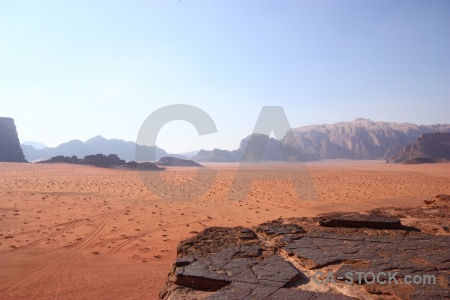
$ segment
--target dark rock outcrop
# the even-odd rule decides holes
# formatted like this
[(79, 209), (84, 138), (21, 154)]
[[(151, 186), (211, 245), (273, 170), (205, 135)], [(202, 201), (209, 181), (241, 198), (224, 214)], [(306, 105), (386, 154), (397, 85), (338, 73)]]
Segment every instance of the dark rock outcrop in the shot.
[(450, 160), (450, 133), (444, 132), (437, 133), (426, 133), (421, 135), (416, 141), (404, 146), (402, 150), (396, 154), (390, 157), (387, 161), (389, 163), (406, 163), (410, 164), (419, 163), (432, 163), (438, 160)]
[(415, 164), (432, 163), (436, 163), (438, 162), (433, 159), (429, 158), (418, 157), (418, 158), (409, 159), (404, 162), (404, 164)]
[[(161, 292), (161, 299), (194, 299), (194, 295), (199, 296), (199, 299), (284, 299), (310, 299), (312, 295), (323, 296), (328, 294), (290, 289), (289, 287), (299, 280), (305, 277), (303, 273), (277, 253), (277, 248), (264, 246), (254, 231), (248, 228), (239, 227), (229, 228), (212, 227), (205, 230), (195, 237), (182, 242), (178, 246), (178, 258), (171, 270), (168, 284)], [(332, 295), (339, 297), (335, 299), (354, 299), (338, 295)], [(213, 294), (201, 294), (201, 292), (217, 292)], [(298, 232), (298, 226), (294, 230)]]
[(114, 167), (118, 167), (134, 169), (147, 170), (162, 170), (162, 168), (159, 168), (156, 164), (148, 162), (140, 163), (133, 161), (128, 163), (121, 159), (115, 154), (111, 154), (107, 156), (102, 154), (95, 155), (89, 155), (82, 159), (77, 158), (77, 156), (66, 157), (64, 156), (55, 156), (48, 160), (37, 162), (40, 163), (67, 163), (72, 164), (91, 165), (99, 167), (103, 167), (107, 168)]
[[(449, 228), (450, 195), (439, 195), (433, 200), (425, 201), (426, 206), (411, 208), (382, 208), (359, 214), (347, 213), (323, 215), (315, 218), (300, 218), (280, 219), (265, 223), (253, 228), (236, 227), (232, 228), (212, 227), (187, 240), (180, 242), (177, 250), (178, 256), (170, 271), (167, 282), (160, 294), (160, 299), (373, 299), (448, 299), (450, 287), (449, 273), (450, 267), (450, 232)], [(421, 276), (430, 280), (431, 284), (405, 284), (409, 276)], [(401, 225), (398, 218), (407, 221), (414, 220), (414, 226)], [(441, 231), (429, 231), (430, 227), (441, 226)], [(317, 221), (323, 222), (334, 227), (318, 226)], [(371, 275), (359, 277), (358, 272)], [(379, 277), (372, 281), (372, 274)]]
[(176, 166), (195, 167), (201, 167), (201, 165), (191, 160), (177, 158), (173, 157), (165, 156), (155, 163), (156, 165), (165, 166)]
[(0, 162), (26, 162), (25, 156), (21, 148), (18, 136), (16, 127), (12, 118), (8, 118), (0, 117)]

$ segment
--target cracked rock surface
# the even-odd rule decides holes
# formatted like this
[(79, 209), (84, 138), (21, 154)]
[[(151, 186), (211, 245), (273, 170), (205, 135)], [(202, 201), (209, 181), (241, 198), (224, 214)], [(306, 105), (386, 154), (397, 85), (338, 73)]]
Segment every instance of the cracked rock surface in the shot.
[[(450, 212), (450, 197), (441, 195), (432, 200), (425, 200), (425, 207), (400, 209), (396, 208), (378, 209), (370, 212), (329, 214), (311, 218), (280, 219), (265, 223), (253, 228), (236, 227), (232, 228), (216, 227), (207, 228), (195, 236), (180, 243), (177, 250), (178, 256), (169, 273), (168, 279), (160, 294), (160, 299), (438, 299), (450, 299), (450, 234), (444, 230), (435, 232), (428, 230), (438, 223), (443, 227), (448, 227), (448, 216)], [(408, 276), (434, 276), (435, 284), (406, 284), (404, 278)], [(371, 275), (358, 281), (358, 274), (380, 274), (378, 281), (373, 281)], [(416, 227), (402, 225), (399, 221), (409, 221), (414, 218)], [(352, 274), (354, 280), (348, 284), (348, 274)], [(389, 274), (395, 274), (395, 280), (390, 281)], [(420, 210), (428, 210), (427, 214), (418, 214)]]

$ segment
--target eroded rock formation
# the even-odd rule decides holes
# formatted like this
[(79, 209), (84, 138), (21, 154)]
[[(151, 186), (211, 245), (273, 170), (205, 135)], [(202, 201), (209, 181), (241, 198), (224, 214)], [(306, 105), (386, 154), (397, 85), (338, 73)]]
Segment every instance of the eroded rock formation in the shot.
[(19, 140), (16, 127), (12, 118), (0, 117), (0, 162), (26, 162)]
[[(265, 223), (253, 228), (236, 227), (232, 228), (212, 227), (187, 240), (181, 242), (177, 248), (178, 256), (170, 271), (167, 282), (160, 294), (160, 299), (448, 299), (450, 288), (450, 220), (450, 195), (440, 195), (425, 202), (425, 206), (417, 208), (384, 208), (362, 213), (345, 213), (321, 215), (315, 218), (300, 218), (280, 219)], [(413, 276), (430, 276), (435, 279), (435, 284), (405, 284), (408, 275)], [(357, 271), (370, 276), (359, 279)], [(372, 281), (372, 273), (380, 277)]]
[(432, 163), (441, 160), (450, 160), (450, 133), (442, 132), (437, 133), (430, 133), (422, 134), (416, 141), (404, 146), (402, 150), (388, 159), (387, 162), (392, 163), (406, 163), (410, 164), (419, 163)]

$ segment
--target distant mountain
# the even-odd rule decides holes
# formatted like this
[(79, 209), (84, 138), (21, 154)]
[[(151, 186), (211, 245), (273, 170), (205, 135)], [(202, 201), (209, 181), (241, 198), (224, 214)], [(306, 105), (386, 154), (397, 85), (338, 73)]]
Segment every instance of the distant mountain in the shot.
[(39, 150), (47, 147), (47, 146), (41, 143), (32, 141), (25, 141), (21, 144), (23, 145), (27, 145), (32, 146), (36, 149)]
[(418, 125), (406, 123), (382, 122), (377, 122), (366, 119), (361, 118), (348, 122), (342, 122), (334, 124), (305, 126), (293, 129), (283, 138), (283, 143), (298, 149), (306, 156), (314, 156), (318, 159), (332, 159), (336, 158), (353, 159), (385, 159), (401, 150), (404, 145), (416, 140), (422, 133), (443, 132), (450, 132), (450, 124), (422, 125)]
[[(126, 161), (134, 161), (135, 159), (136, 143), (123, 141), (118, 139), (106, 139), (101, 136), (97, 136), (84, 142), (77, 140), (72, 140), (62, 144), (54, 148), (48, 147), (39, 150), (29, 145), (21, 145), (26, 158), (30, 161), (46, 160), (56, 156), (71, 156), (84, 157), (88, 155), (102, 154), (106, 155), (115, 154)], [(148, 159), (150, 160), (150, 154), (153, 148), (155, 148), (157, 160), (162, 157), (168, 154), (162, 149), (155, 147), (141, 146), (149, 155)]]
[[(230, 162), (249, 161), (257, 161), (259, 157), (263, 161), (301, 160), (306, 161), (324, 159), (386, 159), (399, 152), (405, 145), (414, 141), (423, 133), (450, 132), (450, 124), (419, 125), (404, 123), (373, 121), (366, 119), (360, 118), (349, 122), (342, 122), (333, 124), (305, 126), (290, 130), (281, 141), (259, 134), (252, 134), (242, 140), (238, 149), (232, 151), (216, 149), (211, 151), (200, 150), (192, 159), (198, 162)], [(108, 139), (98, 136), (83, 142), (76, 139), (53, 148), (36, 149), (32, 146), (22, 144), (22, 148), (27, 160), (32, 161), (48, 159), (55, 156), (74, 156), (83, 157), (87, 155), (102, 154), (106, 155), (115, 154), (127, 161), (135, 160), (136, 143), (115, 139)], [(169, 155), (162, 149), (155, 147), (156, 155), (156, 160)], [(186, 160), (189, 157), (178, 154), (170, 154), (170, 156)], [(151, 153), (152, 147), (140, 146), (147, 153)]]
[(423, 134), (414, 142), (408, 144), (399, 152), (389, 158), (386, 162), (393, 163), (414, 163), (429, 162), (443, 160), (450, 160), (450, 133), (438, 132), (440, 133), (433, 133)]
[(301, 152), (289, 145), (286, 145), (279, 141), (266, 135), (260, 134), (252, 134), (242, 140), (238, 149), (230, 151), (226, 150), (215, 149), (211, 151), (204, 150), (200, 150), (197, 155), (192, 158), (198, 162), (235, 162), (244, 161), (248, 162), (267, 161), (310, 160), (312, 158), (302, 156)]
[(177, 155), (185, 157), (190, 158), (198, 154), (199, 150), (195, 150), (193, 151), (178, 153), (177, 154)]
[[(250, 139), (254, 138), (255, 145), (249, 149), (247, 160), (251, 160), (251, 156), (262, 157), (262, 161), (282, 161), (290, 157), (296, 160), (309, 161), (323, 159), (386, 159), (401, 150), (403, 146), (415, 140), (423, 133), (442, 132), (450, 132), (450, 124), (418, 125), (406, 123), (384, 122), (376, 122), (366, 119), (360, 118), (352, 121), (333, 124), (305, 126), (293, 129), (280, 141), (276, 140), (265, 135), (251, 135), (241, 141), (239, 149), (231, 151), (216, 149), (211, 151), (201, 150), (192, 158), (199, 162), (237, 162), (241, 161)], [(264, 145), (267, 145), (263, 154), (257, 154)]]

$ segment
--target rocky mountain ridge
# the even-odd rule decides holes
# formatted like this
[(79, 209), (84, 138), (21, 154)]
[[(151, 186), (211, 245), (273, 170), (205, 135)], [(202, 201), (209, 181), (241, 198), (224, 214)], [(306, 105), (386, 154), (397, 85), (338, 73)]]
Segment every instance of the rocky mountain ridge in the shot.
[(342, 122), (333, 124), (321, 125), (314, 125), (296, 128), (289, 132), (283, 140), (283, 143), (288, 144), (300, 150), (304, 155), (308, 154), (315, 155), (317, 159), (332, 159), (336, 158), (349, 159), (385, 159), (398, 152), (406, 144), (416, 140), (422, 133), (441, 132), (450, 132), (450, 124), (422, 125), (403, 123), (373, 121), (366, 119), (361, 118), (348, 122)]
[[(252, 134), (241, 140), (240, 147), (233, 151), (217, 149), (210, 150), (200, 150), (192, 159), (198, 162), (212, 162), (271, 161), (308, 161), (324, 159), (387, 159), (401, 150), (405, 145), (414, 141), (423, 133), (450, 132), (450, 124), (420, 125), (404, 123), (373, 121), (366, 119), (361, 118), (351, 121), (332, 124), (313, 125), (300, 127), (290, 130), (282, 140), (277, 140), (261, 134)], [(54, 156), (70, 156), (75, 155), (80, 157), (100, 153), (107, 155), (115, 154), (127, 161), (135, 160), (136, 143), (115, 139), (108, 139), (98, 136), (83, 142), (76, 139), (53, 148), (48, 147), (38, 150), (31, 146), (22, 144), (24, 155), (30, 161), (48, 159)], [(189, 158), (183, 155), (169, 154), (165, 151), (157, 147), (153, 150), (149, 147), (143, 146), (147, 152), (156, 151), (156, 160), (167, 155), (183, 159)]]
[[(314, 125), (300, 127), (290, 130), (281, 141), (259, 135), (251, 135), (242, 140), (239, 148), (232, 151), (217, 149), (211, 151), (201, 150), (193, 159), (197, 161), (224, 162), (240, 162), (243, 158), (249, 141), (255, 139), (254, 147), (246, 152), (250, 157), (261, 157), (261, 161), (283, 161), (290, 157), (297, 160), (306, 161), (325, 159), (386, 159), (399, 151), (407, 144), (416, 140), (421, 134), (437, 132), (450, 132), (450, 124), (420, 125), (406, 123), (384, 122), (359, 118), (352, 121), (332, 124)], [(266, 150), (260, 148), (267, 144)]]

